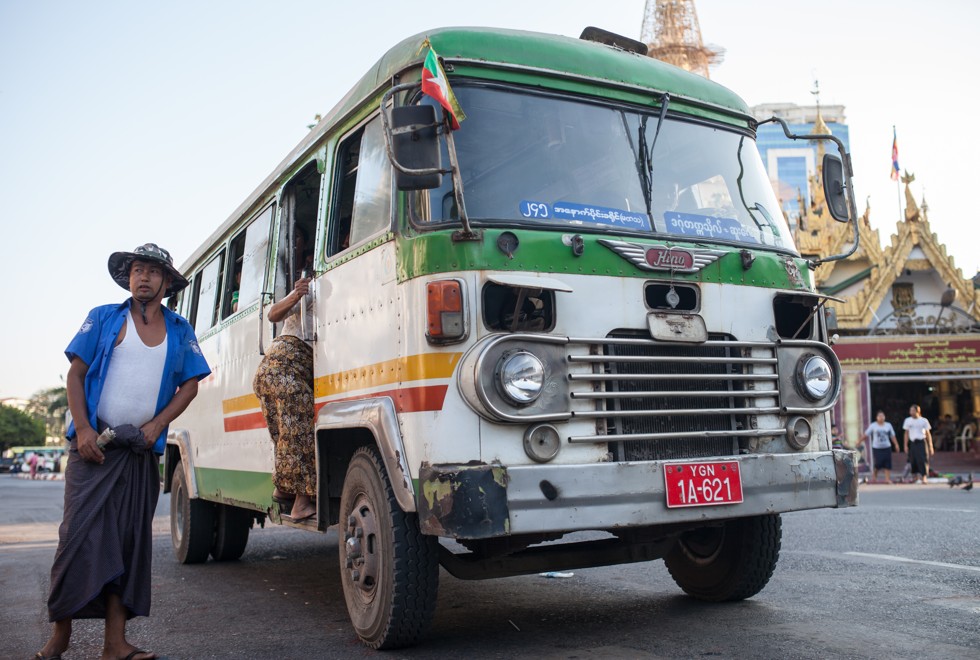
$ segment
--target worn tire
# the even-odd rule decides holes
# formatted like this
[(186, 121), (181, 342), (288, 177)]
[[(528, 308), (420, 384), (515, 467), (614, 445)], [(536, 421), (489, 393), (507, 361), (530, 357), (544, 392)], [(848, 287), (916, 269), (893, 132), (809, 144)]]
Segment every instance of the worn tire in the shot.
[(665, 564), (676, 584), (688, 594), (700, 600), (715, 602), (742, 600), (753, 596), (763, 589), (772, 575), (778, 560), (781, 541), (781, 517), (777, 514), (773, 514), (730, 520), (720, 527), (707, 527), (693, 530), (682, 535), (665, 558)]
[(248, 541), (253, 515), (249, 510), (229, 505), (217, 505), (214, 540), (210, 549), (210, 554), (215, 561), (231, 561), (239, 559), (244, 552)]
[(213, 543), (215, 534), (215, 505), (203, 500), (190, 498), (189, 491), (182, 465), (179, 461), (174, 471), (171, 483), (171, 537), (176, 557), (182, 564), (200, 563), (206, 561)]
[(349, 615), (355, 631), (366, 645), (375, 649), (399, 648), (417, 643), (428, 630), (435, 608), (438, 585), (438, 540), (421, 534), (416, 513), (407, 514), (399, 508), (383, 463), (374, 448), (360, 448), (354, 453), (347, 470), (342, 492), (340, 510), (339, 554), (342, 585)]

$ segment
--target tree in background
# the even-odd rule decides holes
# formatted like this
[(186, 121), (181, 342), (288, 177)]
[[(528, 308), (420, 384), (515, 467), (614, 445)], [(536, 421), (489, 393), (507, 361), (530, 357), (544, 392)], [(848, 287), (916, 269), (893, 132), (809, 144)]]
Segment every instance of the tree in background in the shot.
[(27, 413), (36, 419), (41, 420), (48, 436), (58, 438), (63, 438), (65, 434), (65, 419), (68, 408), (67, 393), (66, 387), (62, 386), (41, 390), (33, 395), (26, 409)]
[(46, 435), (44, 423), (28, 414), (13, 407), (0, 405), (0, 451), (13, 446), (40, 446), (44, 444)]

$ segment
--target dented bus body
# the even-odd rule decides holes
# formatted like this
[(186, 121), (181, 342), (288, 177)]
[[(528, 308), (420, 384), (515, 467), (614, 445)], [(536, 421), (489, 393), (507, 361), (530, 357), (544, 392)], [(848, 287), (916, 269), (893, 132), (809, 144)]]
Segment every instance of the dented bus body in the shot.
[[(191, 285), (174, 304), (193, 323), (214, 374), (200, 385), (198, 398), (172, 428), (164, 465), (165, 490), (171, 492), (173, 541), (180, 562), (240, 557), (255, 520), (337, 533), (342, 584), (354, 628), (368, 646), (392, 649), (421, 639), (434, 611), (440, 564), (456, 577), (477, 579), (663, 558), (681, 589), (702, 600), (746, 599), (765, 587), (778, 558), (782, 512), (856, 505), (855, 467), (850, 452), (831, 450), (829, 412), (840, 390), (840, 372), (809, 263), (797, 251), (754, 144), (755, 122), (741, 98), (716, 84), (631, 51), (629, 40), (595, 41), (503, 30), (446, 28), (407, 39), (387, 54), (186, 263)], [(318, 514), (293, 524), (272, 500), (273, 449), (250, 381), (277, 328), (266, 319), (269, 305), (292, 287), (289, 249), (296, 230), (315, 236), (314, 337)], [(426, 48), (435, 49), (466, 118), (453, 131), (442, 107), (419, 90)], [(853, 219), (848, 156), (843, 152), (827, 195), (840, 220)]]

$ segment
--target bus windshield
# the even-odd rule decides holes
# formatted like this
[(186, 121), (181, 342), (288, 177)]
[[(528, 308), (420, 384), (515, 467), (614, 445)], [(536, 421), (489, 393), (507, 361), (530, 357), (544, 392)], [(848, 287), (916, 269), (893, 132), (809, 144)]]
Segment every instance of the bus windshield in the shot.
[[(476, 224), (531, 224), (673, 237), (679, 240), (732, 242), (794, 251), (795, 247), (753, 140), (745, 134), (717, 126), (667, 118), (654, 141), (660, 117), (656, 113), (510, 89), (462, 84), (453, 88), (468, 118), (454, 134), (469, 219)], [(456, 221), (457, 217), (451, 179), (445, 176), (442, 187), (416, 195), (412, 215), (422, 224)]]

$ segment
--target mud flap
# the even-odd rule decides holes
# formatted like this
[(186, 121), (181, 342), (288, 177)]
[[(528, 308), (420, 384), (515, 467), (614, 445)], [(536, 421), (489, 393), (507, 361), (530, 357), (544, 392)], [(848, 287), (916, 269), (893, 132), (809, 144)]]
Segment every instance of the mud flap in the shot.
[(857, 488), (858, 484), (857, 471), (857, 464), (854, 451), (834, 449), (833, 453), (836, 471), (837, 491), (837, 507), (845, 507), (856, 506), (858, 502)]
[(420, 526), (423, 534), (466, 539), (479, 539), (508, 535), (510, 530), (507, 490), (508, 475), (505, 467), (498, 465), (475, 464), (469, 465), (436, 465), (422, 464), (419, 474), (419, 495), (417, 503)]

